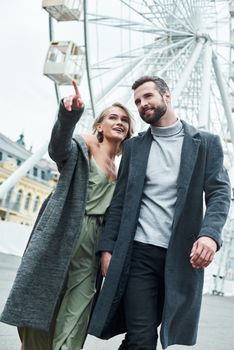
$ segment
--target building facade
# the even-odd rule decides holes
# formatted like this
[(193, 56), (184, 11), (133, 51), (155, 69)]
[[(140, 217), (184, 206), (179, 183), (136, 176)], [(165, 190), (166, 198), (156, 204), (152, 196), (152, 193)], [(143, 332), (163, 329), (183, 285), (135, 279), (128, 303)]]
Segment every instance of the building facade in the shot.
[[(41, 159), (25, 176), (21, 178), (19, 182), (5, 194), (4, 198), (0, 200), (0, 220), (10, 221), (26, 225), (33, 225), (41, 205), (44, 200), (54, 188), (57, 182), (59, 175), (55, 164), (45, 159)], [(24, 144), (23, 135), (21, 134), (18, 141), (14, 142), (2, 134), (0, 132), (0, 184), (4, 182), (32, 153), (26, 149)]]

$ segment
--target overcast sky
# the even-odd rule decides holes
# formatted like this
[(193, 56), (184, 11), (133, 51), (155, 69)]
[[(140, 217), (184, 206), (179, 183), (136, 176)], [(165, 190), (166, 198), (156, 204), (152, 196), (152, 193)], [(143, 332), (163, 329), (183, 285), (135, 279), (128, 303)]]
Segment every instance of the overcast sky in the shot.
[(45, 11), (41, 9), (40, 1), (20, 0), (22, 1), (13, 0), (1, 3), (0, 26), (1, 57), (0, 60), (0, 88), (1, 110), (0, 116), (1, 120), (1, 132), (13, 140), (16, 140), (19, 134), (23, 131), (25, 135), (25, 140), (28, 148), (32, 145), (35, 150), (48, 138), (53, 122), (56, 106), (56, 100), (54, 95), (53, 84), (48, 78), (42, 75), (44, 60), (48, 47), (48, 17)]

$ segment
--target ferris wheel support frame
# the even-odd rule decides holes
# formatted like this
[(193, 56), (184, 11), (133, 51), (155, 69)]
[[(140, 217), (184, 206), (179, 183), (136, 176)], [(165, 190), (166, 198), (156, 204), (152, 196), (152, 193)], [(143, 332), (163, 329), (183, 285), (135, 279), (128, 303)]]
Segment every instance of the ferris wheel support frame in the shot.
[(0, 187), (0, 199), (4, 199), (3, 198), (6, 192), (10, 190), (27, 172), (29, 170), (38, 162), (47, 151), (48, 147), (48, 142), (46, 142), (40, 149), (26, 160), (18, 169), (3, 182)]
[(186, 85), (189, 79), (191, 73), (198, 59), (199, 58), (205, 42), (207, 40), (203, 37), (199, 37), (196, 45), (192, 53), (184, 70), (179, 81), (176, 86), (173, 93), (173, 101), (174, 105), (176, 105), (181, 93), (183, 89)]
[(87, 75), (87, 79), (89, 92), (90, 98), (90, 103), (94, 119), (96, 116), (96, 107), (94, 99), (92, 84), (91, 80), (91, 76), (90, 71), (91, 71), (90, 67), (89, 54), (89, 43), (88, 24), (88, 15), (87, 11), (88, 5), (88, 0), (83, 0), (84, 12), (84, 33), (85, 53), (86, 69)]
[(203, 66), (203, 73), (202, 86), (201, 95), (200, 110), (198, 118), (198, 127), (202, 129), (208, 129), (209, 119), (209, 115), (210, 93), (211, 76), (212, 62), (212, 47), (210, 41), (208, 40), (205, 45), (204, 49)]
[[(177, 44), (178, 46), (180, 42), (181, 45), (181, 42), (187, 42), (187, 45), (181, 50), (179, 52), (170, 62), (168, 62), (166, 66), (161, 69), (158, 73), (159, 76), (163, 76), (161, 75), (170, 68), (170, 66), (174, 64), (174, 62), (178, 60), (178, 59), (187, 49), (192, 43), (193, 39), (194, 38), (190, 37), (179, 42), (175, 44), (173, 44), (175, 49), (175, 45)], [(191, 67), (187, 67), (189, 68), (189, 72), (186, 75), (186, 79), (183, 83), (183, 85), (181, 91), (188, 81), (189, 75), (191, 71), (195, 65), (199, 56), (198, 54), (198, 56)], [(125, 98), (124, 103), (127, 104), (128, 104), (131, 98), (131, 92), (129, 92), (128, 96)], [(191, 56), (190, 57), (190, 61), (192, 58), (193, 52)], [(147, 73), (148, 75), (148, 71), (149, 71), (148, 69)], [(176, 88), (175, 91), (177, 88), (176, 86)], [(174, 101), (174, 96), (173, 99)]]
[[(142, 69), (144, 69), (144, 63), (152, 54), (153, 49), (154, 51), (154, 47), (152, 47), (152, 49), (148, 54), (141, 58), (137, 60), (136, 60), (129, 66), (122, 72), (121, 76), (118, 76), (115, 81), (113, 81), (97, 99), (95, 103), (98, 104), (113, 91), (117, 84), (118, 83), (119, 84), (129, 75), (133, 75), (131, 74), (135, 71), (142, 65)], [(169, 49), (176, 48), (182, 44), (186, 43), (191, 40), (191, 38), (187, 38), (172, 44), (170, 44), (159, 49), (158, 52), (162, 52)]]
[(233, 121), (231, 108), (229, 103), (230, 99), (227, 92), (228, 91), (224, 80), (222, 74), (219, 61), (217, 56), (213, 49), (212, 56), (212, 60), (218, 86), (223, 104), (224, 109), (227, 120), (231, 138), (231, 140), (234, 147), (234, 125)]
[(183, 48), (175, 55), (173, 59), (168, 62), (159, 72), (159, 76), (163, 74), (178, 60), (180, 56), (182, 56), (187, 49), (191, 44), (193, 39), (189, 37), (187, 45)]
[(121, 75), (118, 75), (115, 80), (113, 80), (97, 98), (97, 99), (95, 102), (97, 105), (101, 103), (103, 99), (107, 97), (113, 90), (117, 83), (121, 82), (131, 70), (136, 69), (134, 68), (139, 66), (138, 65), (142, 63), (142, 61), (147, 58), (149, 54), (143, 59), (138, 59), (133, 61), (132, 64), (123, 69)]
[[(49, 39), (51, 43), (53, 40), (54, 35), (53, 34), (53, 19), (49, 14)], [(60, 97), (58, 87), (56, 82), (54, 82), (54, 85), (56, 97), (57, 103), (59, 103), (60, 99)]]
[[(180, 43), (186, 43), (187, 41), (187, 44), (172, 60), (163, 68), (158, 72), (158, 76), (161, 76), (183, 53), (188, 47), (190, 44), (191, 46), (192, 38), (187, 38), (175, 43), (170, 45), (166, 48), (175, 48), (180, 45), (182, 44)], [(128, 104), (131, 98), (132, 94), (131, 89), (128, 94), (123, 98), (123, 102), (124, 104)], [(150, 74), (150, 72), (149, 67), (144, 75), (146, 75)]]

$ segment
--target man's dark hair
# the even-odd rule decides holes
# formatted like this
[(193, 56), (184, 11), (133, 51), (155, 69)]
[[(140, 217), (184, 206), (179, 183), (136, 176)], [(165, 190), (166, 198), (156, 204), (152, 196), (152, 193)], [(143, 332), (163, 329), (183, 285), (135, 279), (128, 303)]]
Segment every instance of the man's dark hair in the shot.
[(156, 90), (160, 93), (161, 97), (162, 96), (167, 92), (170, 92), (170, 90), (168, 86), (164, 80), (156, 76), (144, 76), (135, 81), (133, 85), (132, 84), (132, 89), (135, 90), (141, 85), (147, 82), (151, 82), (150, 81), (154, 82)]

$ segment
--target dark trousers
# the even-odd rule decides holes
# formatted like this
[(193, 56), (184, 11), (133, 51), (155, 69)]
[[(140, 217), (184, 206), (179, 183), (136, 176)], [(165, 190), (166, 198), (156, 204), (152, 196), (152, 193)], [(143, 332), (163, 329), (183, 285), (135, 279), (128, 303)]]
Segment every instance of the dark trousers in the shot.
[(164, 268), (167, 249), (148, 244), (141, 243), (134, 241), (133, 250), (129, 277), (123, 301), (127, 331), (126, 337), (119, 349), (138, 350), (155, 350), (156, 348), (158, 335), (157, 332), (157, 327), (161, 324), (164, 299)]

